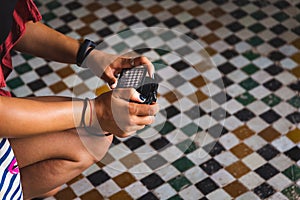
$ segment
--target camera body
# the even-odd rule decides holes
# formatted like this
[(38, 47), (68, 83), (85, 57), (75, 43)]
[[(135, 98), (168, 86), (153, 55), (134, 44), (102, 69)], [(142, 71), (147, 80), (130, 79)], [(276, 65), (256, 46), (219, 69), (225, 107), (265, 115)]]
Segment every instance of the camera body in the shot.
[(150, 104), (156, 102), (157, 98), (158, 82), (154, 79), (156, 78), (151, 78), (147, 76), (146, 77), (147, 72), (147, 68), (143, 65), (133, 68), (123, 69), (121, 73), (118, 80), (117, 88), (133, 88), (137, 90), (145, 99), (144, 104)]

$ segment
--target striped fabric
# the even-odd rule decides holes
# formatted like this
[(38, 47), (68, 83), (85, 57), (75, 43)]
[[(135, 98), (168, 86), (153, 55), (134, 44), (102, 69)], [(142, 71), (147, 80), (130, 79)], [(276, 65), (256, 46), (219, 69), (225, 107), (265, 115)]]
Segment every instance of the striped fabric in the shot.
[(22, 200), (23, 198), (22, 189), (20, 179), (20, 175), (15, 156), (9, 142), (7, 138), (1, 138), (0, 141), (0, 194), (0, 199), (3, 200)]

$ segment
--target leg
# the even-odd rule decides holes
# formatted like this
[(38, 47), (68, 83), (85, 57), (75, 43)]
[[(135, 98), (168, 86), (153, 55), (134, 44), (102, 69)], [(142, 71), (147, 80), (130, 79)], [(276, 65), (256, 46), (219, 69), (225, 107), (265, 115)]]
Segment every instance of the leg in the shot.
[[(21, 178), (23, 189), (25, 199), (39, 196), (54, 189), (70, 180), (80, 174), (84, 170), (94, 163), (100, 160), (106, 153), (112, 141), (112, 137), (102, 137), (88, 136), (82, 141), (78, 135), (77, 131), (75, 129), (62, 132), (43, 134), (31, 137), (14, 139), (10, 139), (11, 145), (15, 153), (21, 173)], [(89, 142), (89, 152), (83, 143)], [(82, 131), (82, 138), (86, 137)]]

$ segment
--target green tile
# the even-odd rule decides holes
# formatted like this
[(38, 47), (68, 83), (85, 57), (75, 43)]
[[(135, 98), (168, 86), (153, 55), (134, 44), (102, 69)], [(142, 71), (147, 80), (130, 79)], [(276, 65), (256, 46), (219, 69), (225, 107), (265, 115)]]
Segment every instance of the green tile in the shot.
[(155, 49), (155, 52), (161, 56), (162, 56), (166, 54), (171, 52), (168, 50), (157, 48), (159, 49)]
[(258, 86), (259, 84), (250, 77), (245, 80), (241, 82), (240, 83), (240, 84), (244, 89), (249, 90), (250, 90)]
[(126, 43), (122, 42), (120, 43), (119, 43), (111, 47), (118, 53), (120, 53), (126, 49), (128, 49), (128, 45)]
[(30, 59), (34, 58), (34, 56), (27, 54), (22, 53), (22, 57), (26, 60), (30, 60)]
[(23, 64), (19, 66), (14, 68), (19, 75), (20, 73), (20, 75), (25, 73), (31, 71), (32, 69), (28, 63), (24, 63), (26, 64)]
[(258, 33), (266, 29), (266, 27), (259, 23), (255, 23), (257, 24), (254, 24), (249, 27), (248, 27), (252, 32), (257, 33)]
[(23, 85), (24, 85), (24, 83), (20, 77), (17, 77), (12, 79), (8, 81), (7, 82), (7, 86), (12, 89), (14, 89)]
[(200, 131), (202, 131), (202, 129), (196, 125), (196, 124), (192, 122), (193, 123), (191, 123), (187, 125), (180, 129), (186, 134), (186, 135), (191, 136)]
[(293, 165), (291, 166), (285, 170), (284, 169), (283, 174), (287, 176), (290, 180), (294, 181), (298, 181), (300, 178), (300, 169), (297, 165)]
[(157, 131), (159, 131), (160, 134), (165, 135), (176, 129), (176, 128), (173, 124), (168, 121), (165, 121), (167, 122), (158, 125), (154, 127)]
[(61, 6), (61, 4), (60, 3), (56, 1), (53, 1), (48, 3), (47, 2), (46, 7), (51, 10), (52, 10)]
[(251, 61), (259, 57), (260, 55), (256, 53), (255, 53), (252, 51), (245, 51), (247, 52), (243, 53), (243, 56), (247, 58), (247, 59)]
[(265, 18), (269, 16), (263, 12), (259, 10), (260, 11), (257, 11), (251, 14), (252, 17), (257, 20), (260, 20)]
[(144, 31), (138, 34), (141, 38), (145, 40), (153, 37), (154, 36), (153, 32), (149, 31)]
[(154, 66), (156, 71), (157, 71), (166, 67), (167, 67), (167, 65), (163, 60), (159, 59), (160, 60), (156, 60), (152, 62)]
[(186, 140), (176, 145), (183, 153), (188, 154), (196, 150), (197, 149), (197, 145), (192, 141), (190, 139), (186, 139)]
[(251, 103), (256, 100), (254, 96), (253, 96), (247, 92), (244, 93), (236, 98), (237, 101), (241, 103), (241, 104), (245, 106)]
[(288, 16), (287, 14), (283, 12), (279, 12), (275, 14), (272, 16), (272, 17), (278, 21), (281, 22), (289, 18), (289, 14)]
[(183, 172), (193, 167), (194, 165), (195, 164), (188, 159), (189, 158), (183, 157), (179, 159), (178, 159), (174, 162), (171, 164), (175, 167), (181, 172)]
[(40, 7), (42, 5), (38, 0), (34, 0), (35, 5), (38, 7)]
[(251, 75), (258, 71), (260, 69), (255, 65), (253, 64), (249, 64), (242, 68), (243, 71), (249, 75)]
[(47, 22), (56, 18), (56, 15), (51, 12), (49, 12), (44, 14), (43, 13), (42, 19), (43, 17), (43, 21)]
[(261, 39), (261, 38), (257, 36), (254, 36), (247, 40), (247, 41), (250, 45), (254, 46), (254, 47), (259, 45), (265, 42)]
[(292, 97), (289, 101), (288, 99), (288, 103), (295, 107), (296, 108), (300, 108), (300, 96), (297, 95), (297, 96)]
[(283, 194), (288, 197), (289, 200), (299, 200), (300, 198), (300, 188), (296, 185), (292, 185), (288, 187), (282, 191)]
[(281, 99), (277, 96), (273, 94), (271, 94), (267, 96), (262, 99), (262, 101), (266, 104), (271, 107), (275, 106), (281, 102)]
[(127, 30), (123, 30), (118, 33), (119, 36), (124, 39), (128, 38), (136, 34), (132, 31), (128, 29)]
[(176, 37), (176, 36), (173, 32), (169, 31), (165, 32), (164, 31), (161, 35), (160, 33), (160, 38), (165, 41), (171, 40), (172, 39)]
[(168, 199), (169, 200), (183, 200), (183, 198), (182, 198), (177, 194), (173, 196)]
[(182, 175), (180, 175), (172, 179), (168, 182), (177, 192), (191, 185), (191, 183), (187, 178)]

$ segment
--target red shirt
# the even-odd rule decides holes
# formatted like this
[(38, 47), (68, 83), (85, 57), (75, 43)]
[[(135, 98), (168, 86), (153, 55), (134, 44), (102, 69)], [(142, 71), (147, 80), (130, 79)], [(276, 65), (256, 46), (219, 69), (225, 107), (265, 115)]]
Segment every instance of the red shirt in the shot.
[(12, 61), (10, 53), (11, 50), (24, 33), (25, 31), (25, 23), (29, 21), (37, 22), (38, 21), (42, 19), (42, 18), (36, 6), (33, 2), (32, 0), (18, 0), (15, 9), (13, 13), (13, 21), (10, 33), (8, 35), (4, 43), (0, 45), (0, 91), (0, 95), (6, 96), (10, 96), (9, 92), (1, 89), (2, 88), (6, 86), (6, 84), (5, 80), (8, 76), (12, 70)]

